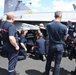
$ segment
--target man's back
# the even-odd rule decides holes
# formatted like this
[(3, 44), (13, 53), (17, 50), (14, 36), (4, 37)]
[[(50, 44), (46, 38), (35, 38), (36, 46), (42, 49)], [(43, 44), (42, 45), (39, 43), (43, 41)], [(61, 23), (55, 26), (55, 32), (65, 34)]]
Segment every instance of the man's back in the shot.
[(43, 38), (38, 39), (36, 42), (37, 42), (38, 50), (41, 52), (39, 53), (45, 54), (45, 39)]
[(1, 29), (2, 35), (3, 39), (2, 37), (3, 42), (7, 42), (7, 44), (10, 43), (9, 38), (9, 27), (13, 26), (12, 25), (12, 23), (11, 22), (3, 21), (1, 25)]
[(49, 36), (49, 40), (51, 45), (58, 44), (63, 44), (63, 39), (64, 35), (68, 34), (66, 32), (67, 27), (59, 22), (54, 21), (54, 22), (48, 24), (47, 27), (48, 34)]
[(18, 42), (18, 35), (16, 33), (16, 29), (13, 23), (5, 21), (3, 21), (1, 25), (1, 30), (2, 28), (1, 33), (2, 31), (2, 37), (3, 43), (8, 45), (8, 46), (12, 47), (14, 46), (10, 43), (9, 39), (9, 36), (14, 36), (16, 39), (17, 44)]
[(74, 34), (74, 28), (72, 24), (70, 24), (66, 27), (68, 27), (68, 33), (70, 38), (73, 39), (74, 37), (73, 32)]
[[(22, 43), (26, 46), (27, 41), (25, 37), (26, 36), (22, 36), (21, 34), (20, 39), (20, 43)], [(23, 49), (23, 48), (20, 44), (20, 48)]]
[(8, 66), (8, 71), (9, 73), (7, 74), (11, 75), (15, 75), (16, 73), (15, 69), (17, 61), (17, 57), (19, 52), (18, 39), (18, 37), (16, 33), (16, 28), (13, 23), (15, 20), (14, 14), (12, 12), (8, 12), (10, 13), (7, 13), (5, 23), (3, 19), (2, 21), (3, 21), (1, 25), (1, 30), (3, 41), (3, 51), (6, 51), (7, 52), (7, 56), (9, 57), (7, 57), (9, 61)]
[[(60, 71), (60, 65), (64, 50), (63, 43), (64, 43), (63, 40), (64, 42), (67, 38), (68, 36), (67, 32), (68, 34), (67, 27), (61, 23), (60, 22), (62, 18), (62, 12), (60, 11), (56, 11), (54, 15), (55, 19), (55, 21), (52, 21), (54, 22), (48, 24), (47, 26), (47, 30), (49, 37), (49, 41), (50, 45), (49, 43), (49, 49), (47, 54), (47, 58), (45, 70), (45, 75), (50, 75), (50, 71), (51, 65), (53, 59), (53, 57), (55, 61), (53, 73), (52, 75), (59, 75)], [(55, 59), (54, 57), (55, 55)]]

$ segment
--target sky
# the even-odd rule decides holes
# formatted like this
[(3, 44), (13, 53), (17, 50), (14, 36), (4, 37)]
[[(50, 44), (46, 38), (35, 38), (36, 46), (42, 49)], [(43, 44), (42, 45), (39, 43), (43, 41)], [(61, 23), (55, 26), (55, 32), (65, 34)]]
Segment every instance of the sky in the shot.
[[(33, 12), (47, 12), (59, 10), (64, 11), (74, 11), (72, 4), (76, 4), (76, 0), (22, 0), (24, 4), (25, 3), (30, 9), (32, 9)], [(0, 15), (3, 15), (4, 9), (4, 0), (0, 0)], [(31, 1), (32, 4), (31, 5), (29, 4)]]

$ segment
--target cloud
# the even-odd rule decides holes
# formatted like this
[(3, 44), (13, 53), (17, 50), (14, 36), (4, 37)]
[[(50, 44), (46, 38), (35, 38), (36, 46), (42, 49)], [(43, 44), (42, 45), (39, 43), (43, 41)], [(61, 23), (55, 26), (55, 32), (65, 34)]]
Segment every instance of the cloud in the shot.
[(50, 12), (52, 10), (48, 7), (42, 7), (39, 9), (33, 8), (32, 11), (35, 12)]
[[(32, 11), (37, 12), (43, 12), (41, 11), (45, 12), (43, 11), (48, 11), (52, 10), (48, 7), (43, 7), (40, 1), (42, 0), (30, 0), (28, 1), (27, 1), (26, 5), (31, 8), (32, 8)], [(31, 5), (29, 4), (31, 1), (32, 4)]]
[(39, 10), (37, 9), (32, 9), (33, 12), (39, 12)]
[(32, 3), (31, 6), (35, 8), (40, 7), (41, 7), (40, 1), (42, 0), (29, 0), (27, 3), (28, 7), (30, 2)]
[(63, 0), (58, 0), (60, 1), (56, 0), (52, 2), (53, 4), (53, 10), (57, 10), (66, 11), (73, 11), (74, 10), (72, 4), (76, 4), (76, 1), (67, 1), (67, 2)]
[[(47, 12), (59, 10), (64, 11), (73, 11), (74, 9), (73, 10), (73, 5), (71, 4), (76, 4), (76, 1), (74, 0), (70, 1), (68, 0), (64, 1), (66, 0), (52, 0), (52, 4), (50, 6), (45, 7), (44, 8), (40, 2), (42, 0), (28, 0), (28, 2), (27, 2), (29, 7), (34, 8), (32, 10), (36, 12), (44, 11), (42, 12), (47, 11)], [(30, 1), (32, 3), (30, 7), (29, 5)], [(52, 5), (52, 8), (48, 8), (51, 6)]]
[(0, 0), (0, 15), (3, 15), (4, 9), (4, 0)]
[(48, 9), (48, 11), (52, 8), (48, 7), (43, 7), (40, 9), (47, 11)]
[(0, 9), (3, 9), (4, 7), (4, 0), (0, 0)]

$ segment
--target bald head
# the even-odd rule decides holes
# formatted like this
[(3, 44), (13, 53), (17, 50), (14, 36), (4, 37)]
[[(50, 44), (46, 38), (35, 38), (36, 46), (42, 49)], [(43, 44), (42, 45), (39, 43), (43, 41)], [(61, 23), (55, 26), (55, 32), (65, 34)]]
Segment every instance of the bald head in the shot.
[(10, 13), (7, 13), (7, 20), (11, 20), (14, 21), (14, 14), (12, 12), (8, 12)]

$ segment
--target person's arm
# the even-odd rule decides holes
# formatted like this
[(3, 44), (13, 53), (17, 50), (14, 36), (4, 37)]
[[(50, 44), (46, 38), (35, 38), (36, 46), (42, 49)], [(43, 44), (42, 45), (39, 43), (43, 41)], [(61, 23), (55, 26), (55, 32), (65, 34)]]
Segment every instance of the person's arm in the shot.
[(16, 41), (16, 39), (14, 35), (16, 34), (16, 29), (14, 25), (11, 25), (9, 28), (9, 39), (10, 43), (14, 46), (16, 50), (19, 50), (19, 47)]
[(7, 20), (7, 16), (5, 15), (2, 19), (2, 21), (6, 21)]
[(26, 52), (27, 50), (26, 46), (22, 43), (20, 43), (21, 45), (25, 50)]
[(9, 36), (9, 40), (11, 44), (15, 47), (16, 50), (19, 50), (19, 47), (14, 36)]
[(68, 32), (68, 28), (67, 27), (64, 33), (63, 40), (66, 41), (68, 36), (69, 36)]
[(33, 44), (32, 50), (35, 50), (33, 49), (38, 48), (37, 43), (37, 39), (34, 45)]
[(64, 41), (68, 39), (66, 38), (70, 35), (68, 34), (64, 36), (63, 39)]

